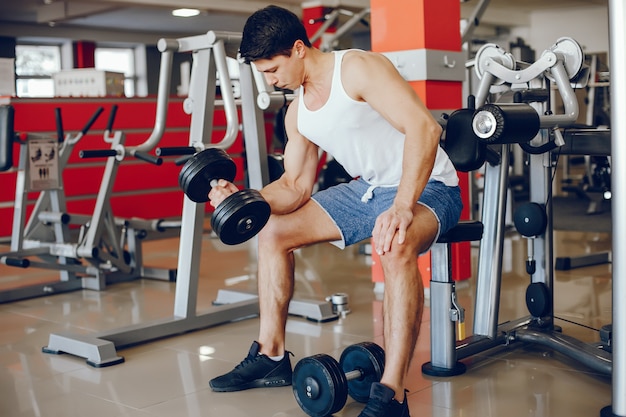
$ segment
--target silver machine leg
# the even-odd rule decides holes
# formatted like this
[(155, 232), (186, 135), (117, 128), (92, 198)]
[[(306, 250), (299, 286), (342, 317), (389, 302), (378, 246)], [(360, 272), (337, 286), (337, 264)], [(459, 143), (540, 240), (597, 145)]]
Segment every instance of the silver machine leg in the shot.
[[(436, 243), (431, 250), (431, 262), (432, 266), (430, 288), (431, 310), (431, 361), (422, 366), (422, 373), (432, 376), (455, 376), (465, 372), (465, 365), (458, 360), (503, 343), (503, 334), (498, 332), (498, 307), (499, 309), (501, 263), (504, 238), (505, 209), (507, 192), (506, 188), (509, 166), (508, 158), (501, 158), (500, 164), (486, 164), (484, 194), (490, 198), (484, 198), (483, 213), (483, 221), (484, 230), (480, 249), (474, 318), (474, 333), (457, 346), (456, 324), (463, 321), (463, 310), (456, 302), (455, 285), (451, 277), (451, 263), (449, 246), (444, 243)], [(509, 145), (505, 145), (503, 152), (508, 152)]]
[(626, 6), (622, 0), (609, 0), (610, 52), (611, 84), (610, 88), (611, 98), (611, 141), (612, 167), (612, 181), (615, 191), (612, 201), (612, 213), (618, 214), (612, 217), (612, 243), (613, 253), (619, 254), (613, 258), (612, 271), (612, 312), (613, 316), (612, 339), (613, 370), (612, 377), (612, 405), (601, 410), (601, 417), (626, 417), (626, 304), (624, 300), (626, 296), (626, 264), (619, 255), (626, 253), (626, 219), (620, 213), (626, 213), (626, 195), (618, 190), (626, 190), (626, 144), (623, 139), (626, 135), (626, 123), (623, 116), (626, 111), (626, 49), (623, 44), (626, 37)]
[(456, 300), (455, 285), (451, 278), (450, 248), (447, 243), (436, 243), (431, 249), (431, 266), (432, 264), (430, 287), (431, 310), (430, 319), (431, 329), (436, 329), (436, 335), (431, 336), (431, 361), (422, 366), (422, 372), (431, 376), (452, 376), (464, 373), (466, 369), (465, 365), (457, 360), (455, 345), (456, 341), (456, 323), (463, 321), (463, 310), (459, 310)]
[[(509, 169), (509, 158), (503, 157), (498, 165), (485, 164), (484, 201), (482, 215), (482, 220), (485, 228), (480, 247), (477, 276), (476, 302), (474, 317), (474, 335), (487, 337), (495, 340), (497, 331), (500, 291), (500, 279), (502, 268), (502, 263), (505, 221), (505, 211), (507, 195), (507, 188)], [(506, 155), (509, 150), (509, 145), (503, 145), (501, 154)]]

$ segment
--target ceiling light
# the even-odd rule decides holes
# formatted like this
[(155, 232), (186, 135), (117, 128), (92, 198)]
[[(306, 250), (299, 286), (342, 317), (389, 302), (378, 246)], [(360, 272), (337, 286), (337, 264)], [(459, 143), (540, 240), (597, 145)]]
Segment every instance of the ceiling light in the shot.
[(196, 16), (200, 14), (200, 10), (196, 9), (180, 8), (182, 9), (177, 9), (172, 11), (172, 15), (178, 17), (191, 17)]

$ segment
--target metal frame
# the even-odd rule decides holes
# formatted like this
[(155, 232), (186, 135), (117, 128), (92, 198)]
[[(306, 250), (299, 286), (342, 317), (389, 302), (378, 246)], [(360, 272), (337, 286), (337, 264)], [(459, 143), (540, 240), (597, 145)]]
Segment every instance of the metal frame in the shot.
[[(626, 213), (626, 195), (619, 190), (626, 190), (626, 144), (623, 139), (626, 135), (626, 122), (623, 116), (626, 112), (626, 50), (624, 46), (624, 40), (626, 36), (626, 6), (622, 0), (609, 0), (610, 52), (611, 84), (610, 88), (612, 100), (611, 111), (612, 184), (615, 190), (612, 200), (612, 213)], [(624, 300), (626, 293), (626, 264), (621, 256), (616, 256), (612, 265), (612, 277), (613, 295), (612, 299), (613, 317), (612, 349), (613, 355), (612, 394), (612, 406), (608, 406), (602, 410), (602, 416), (626, 416), (626, 304)], [(626, 219), (620, 215), (614, 215), (612, 221), (612, 247), (614, 252), (618, 254), (626, 253)]]
[[(618, 258), (613, 261), (613, 333), (612, 354), (600, 348), (561, 333), (554, 325), (553, 311), (543, 318), (528, 316), (503, 324), (498, 323), (505, 209), (507, 196), (506, 191), (508, 180), (508, 158), (504, 157), (499, 165), (486, 164), (483, 212), (484, 233), (479, 252), (473, 335), (457, 343), (453, 321), (454, 287), (447, 283), (449, 291), (442, 291), (435, 300), (431, 289), (431, 316), (439, 319), (431, 324), (432, 347), (439, 346), (439, 352), (431, 352), (432, 365), (443, 376), (458, 375), (459, 360), (498, 346), (507, 345), (518, 341), (545, 345), (601, 373), (613, 376), (613, 416), (625, 416), (624, 403), (626, 399), (626, 371), (624, 357), (626, 313), (623, 301), (626, 291)], [(545, 88), (544, 74), (556, 83), (565, 105), (565, 113), (560, 115), (546, 115), (540, 105), (533, 105), (540, 116), (540, 132), (531, 142), (532, 146), (544, 145), (548, 139), (547, 130), (574, 124), (578, 115), (578, 108), (570, 82), (576, 77), (577, 62), (582, 56), (582, 50), (577, 50), (575, 41), (562, 37), (533, 64), (516, 71), (513, 58), (495, 45), (482, 47), (493, 48), (479, 53), (476, 58), (480, 81), (476, 101), (478, 107), (485, 103), (493, 85), (502, 90), (501, 84), (526, 84), (532, 88)], [(532, 257), (539, 262), (530, 280), (534, 283), (544, 283), (549, 292), (549, 297), (553, 299), (553, 256), (552, 211), (549, 197), (553, 167), (551, 161), (550, 152), (530, 156), (530, 201), (546, 205), (548, 224), (544, 233), (534, 238)], [(612, 97), (618, 97), (612, 108), (615, 125), (612, 134), (613, 160), (619, 160), (620, 152), (626, 152), (626, 148), (617, 138), (625, 135), (620, 116), (626, 110), (624, 76), (626, 65), (623, 51), (618, 51), (616, 56), (611, 57), (618, 62), (611, 65), (612, 73), (618, 74), (617, 86), (612, 79)], [(615, 44), (623, 44), (626, 10), (621, 2), (615, 1), (616, 14), (621, 17), (612, 19)], [(621, 253), (626, 225), (618, 215), (613, 221), (614, 251)], [(616, 190), (620, 189), (619, 181), (626, 180), (626, 172), (614, 162), (613, 181)], [(613, 202), (613, 213), (626, 212), (626, 198), (615, 195)], [(502, 155), (508, 155), (510, 145), (506, 144), (500, 146)], [(610, 416), (610, 410), (602, 409), (602, 416)]]
[[(117, 354), (117, 349), (259, 315), (259, 296), (231, 291), (221, 291), (213, 307), (204, 312), (197, 312), (197, 298), (205, 209), (205, 203), (195, 203), (185, 196), (183, 206), (173, 315), (168, 318), (121, 328), (91, 335), (78, 335), (69, 333), (51, 334), (48, 345), (41, 349), (46, 353), (66, 353), (85, 358), (88, 364), (95, 367), (105, 367), (121, 363), (125, 359)], [(216, 95), (217, 73), (222, 86), (231, 86), (226, 60), (227, 51), (236, 52), (242, 36), (238, 33), (210, 31), (206, 34), (174, 40), (162, 39), (158, 44), (161, 52), (193, 52), (193, 62), (190, 85), (190, 95), (184, 102), (184, 110), (191, 115), (190, 146), (199, 151), (207, 147), (229, 148), (235, 140), (239, 130), (239, 124), (235, 99), (231, 88), (221, 88), (228, 127), (224, 137), (218, 144), (211, 143)], [(259, 189), (269, 182), (263, 112), (257, 105), (257, 89), (250, 65), (240, 62), (241, 104), (249, 184), (251, 188)], [(339, 318), (330, 301), (325, 303), (293, 300), (289, 308), (289, 314), (303, 316), (315, 321), (326, 321)], [(168, 57), (161, 65), (171, 65), (171, 58)], [(169, 74), (169, 70), (161, 70), (161, 74)], [(160, 80), (159, 85), (168, 85)], [(164, 119), (165, 114), (157, 116)]]
[[(258, 302), (252, 300), (211, 308), (208, 313), (198, 314), (196, 310), (200, 260), (204, 219), (204, 204), (197, 204), (185, 197), (183, 205), (174, 307), (173, 315), (167, 319), (126, 327), (92, 335), (51, 334), (48, 345), (42, 349), (46, 353), (66, 353), (86, 358), (89, 365), (96, 367), (110, 366), (123, 362), (124, 358), (117, 355), (116, 349), (131, 345), (207, 327), (258, 314)], [(190, 135), (190, 145), (200, 150), (211, 143), (215, 97), (218, 71), (223, 85), (230, 85), (224, 43), (233, 41), (230, 33), (222, 34), (210, 32), (201, 35), (173, 40), (163, 39), (157, 44), (162, 53), (161, 76), (169, 76), (171, 72), (171, 53), (176, 52), (193, 52), (193, 63), (190, 86), (190, 96), (185, 100), (184, 109), (191, 116)], [(228, 125), (225, 136), (218, 146), (227, 148), (234, 142), (238, 129), (237, 114), (232, 89), (222, 89)], [(157, 119), (165, 122), (167, 98), (161, 89), (169, 86), (169, 81), (159, 80), (159, 99), (163, 113), (157, 112)], [(233, 39), (238, 44), (240, 36)]]
[[(81, 278), (77, 276), (77, 272), (86, 272), (83, 268), (77, 269), (66, 256), (52, 256), (48, 247), (43, 246), (39, 248), (34, 247), (26, 248), (25, 243), (30, 236), (42, 241), (46, 239), (50, 244), (66, 242), (70, 241), (69, 226), (60, 221), (52, 223), (52, 236), (49, 229), (41, 233), (37, 227), (39, 220), (39, 213), (46, 212), (66, 213), (66, 202), (62, 175), (59, 175), (59, 187), (41, 191), (29, 220), (27, 222), (26, 211), (28, 188), (28, 138), (20, 143), (20, 149), (16, 182), (16, 192), (11, 241), (10, 252), (0, 253), (0, 262), (10, 265), (12, 260), (20, 261), (23, 268), (31, 263), (24, 261), (23, 257), (36, 256), (42, 259), (42, 264), (49, 261), (51, 266), (59, 271), (59, 280), (38, 285), (24, 286), (6, 290), (0, 292), (0, 302), (7, 302), (52, 293), (72, 291), (82, 288)], [(74, 136), (68, 136), (61, 144), (58, 151), (58, 160), (59, 172), (63, 170), (75, 145), (83, 137), (82, 132)], [(30, 134), (29, 138), (38, 138), (42, 136)]]
[[(318, 29), (310, 38), (311, 44), (320, 41), (319, 49), (326, 52), (330, 51), (335, 47), (335, 43), (350, 30), (360, 22), (364, 20), (370, 13), (370, 8), (366, 7), (357, 12), (353, 12), (346, 9), (336, 8), (324, 16), (322, 25)], [(342, 14), (350, 17), (347, 21), (337, 28), (334, 32), (328, 33), (327, 32), (330, 27), (337, 22), (337, 21)]]
[[(128, 220), (114, 217), (110, 202), (110, 197), (119, 166), (126, 153), (124, 148), (125, 136), (123, 132), (116, 132), (109, 137), (109, 129), (105, 130), (104, 141), (111, 144), (111, 150), (116, 154), (107, 159), (92, 215), (69, 214), (67, 210), (62, 174), (75, 145), (86, 133), (102, 111), (101, 107), (92, 117), (83, 130), (75, 135), (68, 135), (58, 149), (58, 187), (52, 187), (41, 191), (30, 217), (26, 220), (26, 206), (29, 190), (29, 140), (41, 137), (41, 135), (31, 135), (20, 143), (20, 156), (17, 174), (15, 204), (10, 252), (0, 253), (0, 262), (23, 268), (30, 267), (60, 271), (60, 280), (51, 282), (20, 286), (0, 292), (0, 303), (83, 289), (103, 290), (108, 284), (144, 278), (172, 280), (176, 277), (174, 271), (157, 268), (145, 268), (143, 264), (141, 241), (146, 231), (163, 230), (163, 225), (158, 222), (134, 219)], [(80, 225), (79, 235), (74, 240), (70, 233), (69, 225)]]
[[(126, 154), (140, 158), (139, 153), (153, 149), (164, 133), (173, 51), (167, 50), (162, 54), (155, 126), (149, 138), (142, 145), (124, 148), (125, 135), (120, 131), (109, 137), (109, 128), (105, 131), (104, 139), (116, 153), (107, 162), (92, 215), (67, 214), (63, 182), (61, 174), (77, 142), (85, 135), (102, 111), (98, 109), (82, 130), (74, 135), (68, 134), (64, 139), (60, 110), (57, 110), (57, 131), (59, 143), (59, 186), (41, 191), (30, 218), (26, 219), (26, 208), (28, 189), (28, 140), (42, 135), (31, 134), (21, 143), (20, 158), (17, 171), (16, 194), (10, 252), (0, 253), (0, 262), (8, 265), (25, 268), (32, 267), (59, 271), (60, 279), (56, 281), (17, 287), (0, 292), (0, 303), (83, 289), (103, 290), (108, 283), (144, 278), (175, 281), (176, 271), (144, 266), (141, 242), (147, 231), (162, 231), (181, 227), (176, 222), (156, 220), (125, 219), (115, 218), (110, 207), (110, 194), (118, 166)], [(82, 225), (78, 241), (71, 242), (69, 223)], [(127, 246), (130, 256), (130, 263), (126, 263), (124, 257), (124, 241)], [(116, 257), (108, 248), (115, 248)], [(83, 264), (79, 259), (86, 261), (88, 265)], [(141, 159), (151, 160), (145, 156)]]

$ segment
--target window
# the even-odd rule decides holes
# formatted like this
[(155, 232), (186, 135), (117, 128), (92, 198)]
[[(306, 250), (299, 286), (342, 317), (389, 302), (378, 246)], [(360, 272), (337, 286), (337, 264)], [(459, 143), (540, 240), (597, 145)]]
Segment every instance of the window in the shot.
[(16, 45), (16, 93), (18, 97), (54, 97), (54, 86), (52, 78), (52, 74), (60, 71), (61, 67), (60, 47), (52, 45)]
[(124, 89), (126, 97), (133, 97), (135, 94), (135, 76), (134, 53), (133, 49), (129, 48), (104, 48), (98, 47), (95, 51), (95, 68), (100, 70), (124, 73), (125, 77)]

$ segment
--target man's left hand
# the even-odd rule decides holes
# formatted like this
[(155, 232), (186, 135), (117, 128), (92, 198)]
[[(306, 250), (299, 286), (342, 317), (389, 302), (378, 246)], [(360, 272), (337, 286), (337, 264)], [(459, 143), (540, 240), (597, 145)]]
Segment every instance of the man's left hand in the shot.
[(393, 241), (397, 232), (397, 244), (403, 244), (406, 238), (406, 232), (413, 220), (414, 213), (409, 208), (402, 208), (392, 205), (389, 209), (379, 215), (376, 220), (372, 235), (375, 245), (375, 249), (378, 255), (383, 255), (387, 252), (391, 251)]

